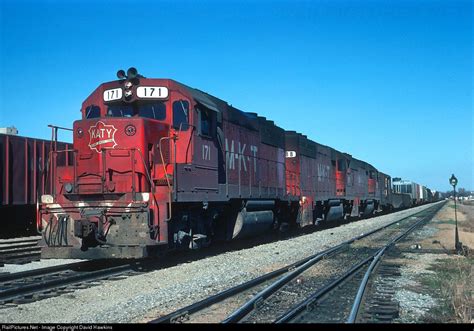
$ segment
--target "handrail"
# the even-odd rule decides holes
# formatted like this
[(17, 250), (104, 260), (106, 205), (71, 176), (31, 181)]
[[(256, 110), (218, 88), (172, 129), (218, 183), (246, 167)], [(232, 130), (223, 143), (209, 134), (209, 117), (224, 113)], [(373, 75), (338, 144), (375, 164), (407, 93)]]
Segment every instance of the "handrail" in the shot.
[[(110, 150), (121, 150), (134, 151), (138, 151), (141, 160), (145, 170), (145, 174), (148, 180), (153, 191), (154, 193), (155, 187), (155, 186), (152, 179), (151, 178), (150, 172), (149, 172), (142, 152), (139, 148), (135, 148), (134, 147), (130, 148), (104, 148), (103, 151)], [(71, 152), (73, 152), (74, 158), (75, 158), (78, 151), (74, 149), (67, 149), (63, 150), (53, 150), (49, 152), (50, 156), (54, 153), (55, 154)], [(74, 168), (74, 180), (76, 180), (77, 174), (76, 162), (73, 162)], [(104, 170), (105, 164), (104, 162), (102, 169), (102, 174), (97, 176), (99, 176), (103, 179), (105, 175)], [(105, 152), (103, 155), (105, 155), (104, 159), (108, 158), (107, 157)], [(132, 159), (135, 160), (134, 156)]]
[[(76, 174), (77, 170), (76, 165), (76, 156), (77, 150), (73, 149), (67, 149), (63, 150), (50, 150), (48, 154), (48, 159), (49, 159), (47, 163), (50, 164), (50, 170), (49, 172), (51, 176), (50, 189), (54, 199), (55, 195), (55, 182), (54, 180), (56, 177), (55, 171), (57, 167), (57, 155), (60, 153), (66, 153), (72, 152), (73, 154), (73, 160), (74, 174), (73, 172), (74, 180), (74, 186), (75, 188)], [(69, 161), (67, 154), (66, 154), (65, 159), (66, 166), (68, 166)]]
[[(103, 148), (103, 159), (105, 161), (107, 157), (105, 151), (108, 150), (119, 150), (134, 151), (138, 151), (141, 160), (145, 170), (145, 174), (150, 184), (151, 188), (154, 193), (155, 186), (151, 178), (150, 172), (148, 170), (142, 151), (138, 148), (131, 147), (133, 148)], [(78, 151), (74, 149), (67, 149), (63, 150), (53, 150), (49, 152), (50, 156), (53, 154), (65, 153), (72, 152), (75, 160)], [(77, 166), (76, 162), (73, 162), (74, 170), (74, 188), (76, 187), (77, 173)], [(100, 178), (104, 182), (105, 174), (104, 168), (106, 168), (106, 164), (104, 162), (102, 168), (102, 174), (96, 176), (102, 177)], [(132, 154), (132, 160), (137, 160)], [(56, 166), (56, 163), (53, 164)], [(50, 188), (53, 189), (53, 187)]]
[[(56, 151), (57, 146), (57, 142), (58, 130), (73, 131), (73, 129), (57, 126), (49, 124), (48, 127), (52, 128), (51, 143), (50, 147), (52, 151)], [(54, 180), (55, 176), (54, 171), (56, 167), (53, 167), (53, 161), (49, 156), (46, 164), (51, 166), (50, 167), (50, 181), (51, 189), (53, 192), (53, 197), (54, 195)], [(44, 178), (45, 181), (47, 181), (47, 178)], [(66, 161), (67, 159), (67, 153), (66, 155)]]
[[(102, 148), (102, 157), (103, 155), (101, 174), (96, 176), (101, 177), (102, 187), (102, 193), (104, 193), (106, 177), (106, 168), (107, 150), (124, 150), (132, 152), (131, 158), (132, 166), (132, 198), (135, 202), (136, 185), (135, 187), (135, 159), (135, 151), (138, 151), (142, 163), (144, 168), (146, 177), (150, 185), (150, 190), (152, 194), (155, 205), (157, 206), (159, 205), (154, 194), (156, 190), (156, 186), (153, 181), (147, 165), (142, 151), (138, 148), (133, 147), (131, 148)], [(74, 149), (66, 149), (64, 150), (50, 150), (49, 155), (50, 159), (54, 159), (55, 162), (57, 157), (53, 157), (53, 154), (56, 155), (60, 153), (64, 153), (73, 152), (74, 161), (73, 164), (74, 169), (73, 174), (74, 179), (73, 188), (73, 192), (77, 194), (77, 172), (76, 155), (78, 151)], [(55, 198), (55, 182), (53, 182), (50, 189), (54, 200)], [(52, 163), (53, 172), (57, 166), (57, 162)], [(41, 225), (37, 220), (37, 230), (41, 229)], [(52, 178), (56, 178), (53, 175)], [(37, 212), (39, 215), (39, 210)]]
[[(172, 139), (175, 143), (178, 137), (175, 133), (173, 136), (164, 137), (160, 138), (159, 143), (159, 150), (165, 177), (168, 187), (168, 198), (169, 202), (168, 205), (168, 216), (166, 220), (164, 221), (170, 221), (172, 217), (172, 199), (171, 194), (172, 196), (172, 190), (165, 164), (163, 155), (162, 150), (162, 141), (165, 140), (170, 140)], [(176, 176), (177, 171), (176, 166), (176, 144), (173, 146), (175, 147), (174, 152), (174, 166), (175, 176), (172, 177), (175, 178)]]
[(55, 129), (57, 132), (57, 128), (58, 129), (69, 131), (74, 131), (73, 129), (62, 127), (49, 124), (48, 127)]
[(48, 127), (50, 127), (52, 130), (51, 145), (52, 147), (54, 142), (54, 150), (56, 150), (57, 144), (57, 138), (58, 130), (73, 131), (74, 131), (73, 129), (57, 126), (49, 124)]
[(159, 141), (159, 147), (160, 157), (161, 159), (164, 172), (166, 181), (167, 181), (167, 185), (170, 191), (171, 191), (171, 184), (170, 184), (166, 168), (166, 164), (165, 164), (163, 155), (162, 150), (162, 141), (165, 140), (169, 140), (172, 138), (170, 137), (161, 137)]

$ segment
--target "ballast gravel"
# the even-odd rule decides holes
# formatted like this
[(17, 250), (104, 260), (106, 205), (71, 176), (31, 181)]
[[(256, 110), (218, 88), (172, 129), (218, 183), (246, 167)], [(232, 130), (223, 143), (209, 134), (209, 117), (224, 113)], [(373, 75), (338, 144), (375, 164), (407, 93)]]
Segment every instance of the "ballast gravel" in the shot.
[[(0, 267), (0, 273), (15, 273), (19, 272), (32, 270), (44, 268), (60, 265), (79, 262), (85, 261), (87, 260), (75, 259), (48, 259), (44, 260), (36, 261), (26, 264), (6, 264), (2, 267)], [(1, 311), (0, 314), (1, 317)]]
[(312, 233), (285, 240), (259, 245), (251, 248), (229, 252), (139, 275), (120, 280), (104, 282), (100, 285), (56, 297), (8, 308), (0, 309), (0, 323), (143, 323), (205, 298), (206, 297), (229, 288), (318, 252), (373, 229), (428, 208), (433, 205), (426, 205), (390, 214), (359, 221), (337, 227)]
[[(440, 305), (436, 298), (436, 294), (434, 289), (430, 289), (427, 293), (417, 293), (421, 290), (420, 283), (415, 279), (422, 275), (435, 274), (436, 272), (429, 269), (430, 266), (435, 265), (439, 259), (447, 258), (448, 254), (420, 254), (404, 253), (403, 257), (406, 261), (402, 266), (400, 270), (401, 276), (394, 281), (394, 286), (396, 290), (394, 298), (399, 304), (400, 308), (399, 317), (393, 322), (406, 323), (415, 323), (419, 321), (434, 307)], [(421, 231), (417, 231), (419, 236), (422, 235)]]

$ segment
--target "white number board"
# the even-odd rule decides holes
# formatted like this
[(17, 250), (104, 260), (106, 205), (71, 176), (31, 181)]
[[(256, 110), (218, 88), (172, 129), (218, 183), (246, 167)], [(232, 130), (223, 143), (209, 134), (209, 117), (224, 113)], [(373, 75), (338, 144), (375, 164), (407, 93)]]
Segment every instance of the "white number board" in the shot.
[(287, 158), (292, 158), (296, 157), (296, 152), (294, 151), (286, 151), (285, 156)]
[(103, 98), (105, 102), (116, 100), (118, 100), (122, 98), (122, 93), (123, 93), (121, 88), (117, 88), (113, 89), (105, 90), (103, 94)]
[(136, 90), (137, 96), (140, 98), (148, 98), (159, 99), (163, 99), (168, 97), (168, 88), (166, 87), (150, 86), (138, 86)]

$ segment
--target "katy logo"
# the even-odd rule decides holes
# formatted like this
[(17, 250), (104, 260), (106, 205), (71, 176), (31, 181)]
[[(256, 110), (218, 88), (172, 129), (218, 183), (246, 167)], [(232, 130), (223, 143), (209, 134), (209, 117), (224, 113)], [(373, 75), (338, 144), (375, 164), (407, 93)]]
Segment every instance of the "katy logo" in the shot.
[(107, 125), (100, 121), (95, 124), (95, 125), (90, 127), (88, 131), (90, 136), (89, 146), (91, 150), (95, 150), (100, 153), (103, 148), (113, 148), (117, 145), (114, 138), (115, 132), (118, 130), (112, 125)]

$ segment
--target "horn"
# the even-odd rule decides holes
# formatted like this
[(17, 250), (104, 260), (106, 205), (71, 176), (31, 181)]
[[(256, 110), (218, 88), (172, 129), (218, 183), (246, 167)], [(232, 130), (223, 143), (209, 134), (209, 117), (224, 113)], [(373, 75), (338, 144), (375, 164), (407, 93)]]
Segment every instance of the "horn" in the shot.
[(133, 67), (132, 67), (127, 70), (127, 74), (128, 78), (132, 79), (136, 77), (137, 77), (138, 73), (137, 69)]
[(118, 70), (117, 75), (118, 78), (121, 79), (122, 79), (126, 78), (125, 73), (125, 71), (123, 70)]

